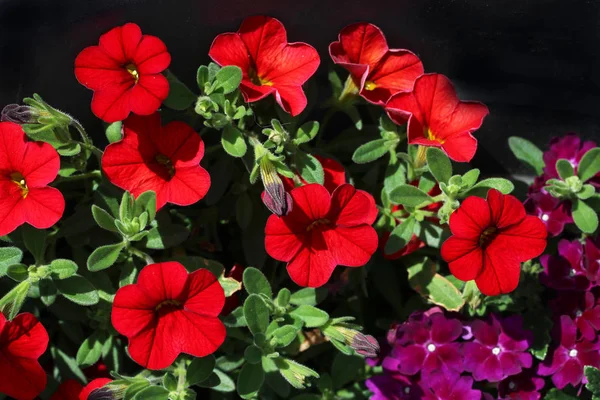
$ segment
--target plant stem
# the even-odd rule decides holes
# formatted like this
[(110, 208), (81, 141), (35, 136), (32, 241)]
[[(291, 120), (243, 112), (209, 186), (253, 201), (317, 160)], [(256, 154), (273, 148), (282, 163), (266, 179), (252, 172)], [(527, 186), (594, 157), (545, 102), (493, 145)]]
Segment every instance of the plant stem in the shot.
[(147, 265), (155, 263), (151, 256), (144, 252), (136, 248), (129, 243), (128, 242), (127, 249), (130, 253), (131, 254), (143, 260)]
[(71, 123), (79, 133), (82, 139), (80, 143), (81, 146), (91, 151), (97, 158), (99, 163), (101, 163), (103, 153), (101, 150), (94, 146), (92, 141), (85, 130), (81, 123), (77, 119), (72, 118)]
[(64, 177), (60, 177), (53, 183), (58, 184), (66, 182), (71, 182), (88, 179), (89, 178), (100, 178), (102, 173), (98, 170), (94, 170), (94, 171), (76, 175)]

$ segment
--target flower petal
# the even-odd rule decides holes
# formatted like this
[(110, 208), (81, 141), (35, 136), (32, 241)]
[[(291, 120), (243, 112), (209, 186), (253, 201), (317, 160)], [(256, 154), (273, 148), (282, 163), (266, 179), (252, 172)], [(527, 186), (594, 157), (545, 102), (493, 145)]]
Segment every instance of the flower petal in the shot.
[(457, 133), (444, 142), (441, 147), (451, 160), (458, 162), (469, 162), (475, 155), (478, 141), (468, 132), (463, 133)]
[(173, 121), (164, 126), (161, 130), (152, 130), (150, 137), (161, 154), (167, 156), (173, 163), (176, 168), (187, 166), (197, 166), (201, 160), (204, 154), (204, 143), (197, 132), (193, 128), (187, 124), (179, 121)]
[(0, 393), (7, 395), (18, 400), (32, 400), (38, 396), (45, 388), (47, 381), (46, 373), (39, 363), (37, 359), (22, 358), (4, 354), (0, 359), (0, 376), (3, 376), (0, 380)]
[(129, 81), (133, 82), (133, 78), (121, 64), (112, 58), (98, 46), (90, 46), (81, 51), (75, 60), (75, 67), (74, 71), (77, 79), (81, 84), (90, 89), (95, 90), (100, 90), (109, 86), (117, 85), (124, 82)]
[(532, 216), (526, 216), (521, 222), (504, 229), (496, 236), (492, 242), (493, 246), (511, 252), (514, 257), (521, 262), (534, 258), (542, 254), (546, 246), (546, 242), (547, 232), (544, 225), (539, 218)]
[(361, 190), (356, 190), (351, 184), (343, 184), (336, 189), (331, 196), (331, 206), (329, 212), (328, 218), (333, 223), (340, 226), (355, 226), (363, 224), (372, 225), (376, 216), (372, 208), (376, 208), (375, 203), (370, 194)]
[(199, 269), (189, 274), (186, 289), (182, 296), (182, 300), (184, 300), (184, 311), (207, 317), (217, 317), (220, 313), (225, 303), (225, 296), (224, 291), (216, 277), (213, 273), (206, 269)]
[(23, 207), (21, 190), (14, 182), (6, 180), (0, 180), (0, 235), (5, 235), (10, 233), (25, 222), (26, 214)]
[(257, 59), (257, 72), (262, 80), (270, 82), (276, 87), (281, 85), (298, 87), (304, 84), (316, 71), (320, 63), (320, 59), (316, 50), (310, 45), (303, 43), (286, 43), (286, 46), (282, 48), (281, 52), (274, 56)]
[(377, 26), (367, 23), (356, 23), (345, 27), (340, 33), (338, 37), (338, 41), (330, 44), (329, 49), (330, 55), (335, 63), (346, 63), (370, 65), (374, 65), (385, 55), (388, 50), (388, 46), (385, 37), (382, 32)]
[(49, 143), (41, 142), (30, 142), (25, 143), (25, 150), (23, 154), (23, 158), (20, 164), (19, 170), (23, 175), (29, 188), (42, 187), (47, 185), (55, 179), (60, 168), (60, 158), (56, 150)]
[(168, 190), (167, 202), (182, 206), (193, 204), (204, 198), (210, 187), (211, 182), (209, 173), (198, 164), (197, 166), (192, 166), (177, 168), (175, 174), (167, 184)]
[(458, 237), (467, 239), (478, 240), (483, 231), (490, 225), (491, 221), (490, 209), (487, 203), (484, 199), (474, 196), (469, 196), (463, 201), (458, 209), (451, 214), (449, 223), (452, 234)]
[[(112, 380), (108, 378), (98, 378), (93, 380), (84, 387), (81, 391), (78, 398), (80, 400), (88, 400), (88, 396), (96, 389), (100, 388), (104, 386), (110, 382), (112, 382)], [(76, 400), (74, 399), (67, 399), (70, 400)]]
[(343, 227), (339, 226), (333, 229), (323, 231), (323, 235), (328, 248), (337, 265), (341, 265), (351, 267), (359, 267), (366, 264), (377, 249), (378, 239), (375, 229), (367, 225)]
[(0, 122), (0, 173), (3, 175), (8, 175), (13, 172), (20, 171), (21, 164), (26, 150), (27, 137), (20, 125), (12, 122)]
[(158, 74), (165, 70), (170, 65), (171, 58), (163, 41), (156, 37), (151, 35), (143, 35), (141, 40), (138, 45), (133, 59), (138, 71), (141, 75), (148, 74)]
[(293, 259), (303, 245), (306, 233), (306, 225), (301, 224), (297, 224), (293, 218), (287, 218), (293, 211), (285, 217), (280, 217), (273, 214), (268, 218), (265, 229), (265, 249), (270, 256), (278, 260), (288, 262)]
[(278, 85), (273, 87), (275, 88), (275, 95), (277, 103), (288, 113), (292, 116), (297, 116), (303, 111), (307, 104), (307, 99), (301, 86)]
[(238, 32), (256, 66), (258, 71), (262, 71), (262, 62), (276, 58), (287, 44), (287, 37), (285, 29), (282, 23), (278, 20), (274, 18), (265, 16), (253, 16), (245, 19), (239, 28)]
[(95, 91), (92, 99), (91, 108), (93, 113), (99, 118), (106, 122), (110, 123), (123, 120), (131, 113), (130, 100), (131, 89), (135, 84), (132, 78), (131, 80), (112, 85), (107, 86), (100, 90)]
[(308, 222), (306, 226), (310, 223), (327, 217), (331, 203), (331, 196), (327, 190), (322, 185), (316, 184), (309, 184), (293, 189), (290, 193), (293, 200), (293, 208), (286, 218), (293, 218), (299, 222), (302, 221)]
[(249, 52), (240, 36), (236, 33), (225, 33), (217, 36), (210, 47), (209, 54), (213, 61), (222, 66), (234, 65), (240, 67), (242, 71), (244, 79), (249, 79), (249, 72), (252, 64), (252, 60), (249, 56)]
[(62, 217), (65, 207), (65, 201), (63, 195), (58, 189), (51, 187), (42, 187), (40, 188), (30, 188), (28, 194), (21, 202), (22, 209), (25, 214), (25, 221), (31, 225), (38, 229), (46, 229), (54, 225)]
[(470, 239), (464, 239), (454, 236), (447, 239), (443, 244), (441, 250), (441, 255), (444, 260), (448, 262), (451, 273), (458, 279), (465, 281), (473, 280), (481, 274), (483, 267), (483, 253), (477, 241)]
[(179, 262), (170, 261), (168, 262), (157, 263), (148, 265), (142, 269), (138, 277), (137, 286), (157, 305), (166, 300), (179, 299), (186, 287), (186, 283), (188, 278), (188, 274), (185, 268)]
[(489, 189), (487, 196), (487, 201), (489, 205), (492, 221), (495, 226), (500, 229), (519, 223), (524, 219), (526, 214), (524, 206), (516, 197), (509, 195), (505, 195), (495, 189)]
[(336, 261), (328, 249), (322, 234), (317, 230), (313, 230), (311, 234), (295, 256), (287, 266), (287, 270), (291, 278), (296, 284), (306, 287), (319, 287), (327, 283), (336, 265)]
[(476, 278), (475, 282), (482, 293), (488, 296), (494, 296), (511, 292), (518, 286), (521, 267), (520, 261), (516, 258), (511, 249), (499, 244), (498, 235), (483, 252), (483, 269), (480, 275)]
[(102, 35), (99, 40), (99, 47), (108, 55), (118, 63), (122, 64), (133, 60), (137, 47), (142, 37), (141, 30), (137, 24), (131, 23), (126, 24), (112, 29), (108, 32)]
[(129, 92), (129, 106), (131, 111), (139, 115), (150, 115), (157, 111), (164, 100), (168, 97), (169, 89), (169, 84), (165, 76), (161, 74), (155, 74), (151, 75), (141, 74), (138, 81)]

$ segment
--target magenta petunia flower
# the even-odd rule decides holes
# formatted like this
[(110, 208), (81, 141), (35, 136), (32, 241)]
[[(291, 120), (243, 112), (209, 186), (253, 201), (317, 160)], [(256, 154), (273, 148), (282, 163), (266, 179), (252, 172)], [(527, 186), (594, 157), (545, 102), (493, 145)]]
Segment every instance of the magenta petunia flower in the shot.
[[(528, 197), (524, 203), (525, 209), (529, 215), (537, 216), (545, 225), (549, 235), (556, 237), (564, 230), (564, 226), (569, 223), (573, 223), (571, 212), (571, 205), (569, 201), (561, 201), (544, 191), (530, 191)], [(542, 176), (535, 179), (543, 178)]]
[(558, 256), (546, 254), (541, 257), (540, 261), (545, 270), (540, 275), (540, 280), (545, 286), (559, 290), (577, 290), (581, 291), (586, 290), (590, 287), (590, 281), (588, 280), (586, 271), (582, 268), (583, 248), (580, 242), (576, 240), (572, 242), (564, 239), (558, 243)]
[(445, 317), (443, 313), (436, 313), (429, 316), (423, 315), (415, 316), (397, 328), (396, 334), (397, 340), (391, 352), (384, 360), (382, 366), (387, 370), (407, 375), (414, 375), (420, 371), (425, 375), (436, 370), (450, 371), (460, 374), (463, 370), (463, 361), (460, 349), (460, 344), (455, 342), (461, 335), (463, 331), (461, 322), (455, 319)]
[(548, 354), (547, 358), (538, 366), (538, 374), (544, 376), (552, 376), (552, 381), (557, 388), (561, 389), (570, 384), (574, 386), (587, 382), (584, 373), (584, 367), (589, 365), (598, 368), (600, 367), (600, 342), (592, 342), (585, 340), (577, 341), (577, 327), (573, 321), (569, 316), (563, 315), (560, 319), (560, 327), (559, 331), (554, 333), (559, 337), (558, 343)]
[(525, 368), (530, 368), (532, 364), (532, 356), (527, 351), (533, 340), (532, 332), (523, 329), (523, 321), (521, 316), (517, 315), (508, 317), (503, 319), (492, 314), (488, 321), (476, 320), (471, 324), (474, 340), (463, 345), (465, 369), (473, 374), (474, 379), (478, 381), (485, 380), (492, 382), (497, 382), (509, 376), (518, 374)]
[(424, 394), (422, 388), (412, 379), (403, 375), (396, 374), (384, 373), (385, 374), (373, 376), (366, 381), (367, 388), (373, 393), (370, 399), (373, 400), (421, 400)]
[(499, 399), (530, 400), (541, 400), (541, 395), (540, 390), (543, 389), (545, 383), (543, 378), (536, 376), (533, 370), (529, 369), (524, 371), (517, 375), (509, 377), (499, 383), (498, 388)]
[[(560, 159), (565, 159), (570, 162), (576, 172), (580, 161), (584, 154), (589, 150), (596, 147), (596, 143), (590, 141), (582, 142), (580, 138), (572, 133), (561, 137), (555, 138), (551, 140), (549, 150), (543, 154), (543, 159), (545, 163), (544, 173), (550, 178), (559, 178), (558, 172), (556, 169), (556, 162)], [(597, 175), (590, 183), (596, 182), (598, 177)]]
[(482, 397), (482, 392), (472, 388), (473, 384), (473, 378), (460, 375), (455, 373), (436, 371), (426, 379), (421, 379), (421, 386), (424, 392), (423, 400), (449, 400), (453, 399), (468, 400), (480, 400)]
[(600, 329), (600, 305), (597, 305), (594, 294), (590, 292), (572, 291), (564, 291), (559, 293), (559, 296), (550, 303), (550, 306), (556, 315), (567, 315), (572, 318), (580, 333), (583, 338), (590, 341), (595, 341), (597, 333)]
[(600, 286), (600, 250), (597, 245), (591, 238), (587, 238), (585, 243), (584, 252), (584, 256), (582, 262), (582, 267), (585, 274), (588, 280), (592, 282), (593, 286)]

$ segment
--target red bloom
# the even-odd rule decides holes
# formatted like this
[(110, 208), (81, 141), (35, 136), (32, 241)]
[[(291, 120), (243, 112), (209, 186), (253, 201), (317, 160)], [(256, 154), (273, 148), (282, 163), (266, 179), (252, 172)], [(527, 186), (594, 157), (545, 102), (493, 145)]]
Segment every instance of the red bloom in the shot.
[(91, 107), (94, 114), (106, 122), (113, 122), (125, 119), (131, 112), (141, 115), (149, 115), (155, 112), (167, 97), (169, 92), (168, 80), (161, 73), (169, 66), (171, 59), (164, 43), (156, 37), (142, 34), (139, 26), (133, 23), (128, 23), (120, 27), (115, 27), (100, 37), (99, 46), (90, 46), (81, 51), (75, 61), (75, 75), (81, 84), (94, 91)]
[(107, 378), (97, 378), (99, 379), (95, 379), (85, 386), (79, 394), (78, 400), (88, 400), (89, 395), (95, 390), (102, 387), (111, 382), (112, 382), (112, 380)]
[(124, 121), (123, 129), (124, 135), (122, 141), (108, 145), (102, 159), (103, 171), (113, 184), (132, 193), (136, 197), (147, 190), (153, 190), (157, 197), (157, 209), (163, 207), (167, 202), (179, 205), (190, 205), (202, 199), (210, 188), (210, 177), (207, 171), (199, 165), (204, 153), (204, 144), (199, 135), (186, 123), (175, 121), (161, 127), (160, 115), (156, 113), (147, 117), (131, 116)]
[(416, 80), (413, 91), (409, 93), (399, 93), (393, 96), (386, 105), (386, 109), (390, 118), (397, 124), (404, 124), (408, 119), (408, 143), (426, 146), (441, 147), (452, 160), (459, 162), (468, 162), (473, 158), (477, 147), (477, 140), (470, 134), (480, 127), (485, 116), (489, 113), (487, 108), (483, 103), (460, 101), (450, 80), (441, 74), (424, 74)]
[(62, 383), (54, 394), (50, 398), (50, 400), (79, 400), (79, 395), (84, 388), (82, 384), (77, 381), (73, 379), (68, 379)]
[(12, 321), (7, 321), (4, 315), (0, 312), (0, 393), (4, 394), (17, 400), (32, 400), (45, 389), (47, 378), (45, 372), (37, 360), (46, 350), (49, 338), (45, 329), (33, 314), (27, 313), (18, 314)]
[(355, 84), (358, 88), (360, 95), (372, 103), (384, 105), (393, 94), (412, 90), (416, 78), (423, 74), (424, 70), (420, 59), (410, 51), (402, 49), (389, 49), (385, 37), (382, 32), (377, 26), (366, 23), (357, 23), (345, 27), (340, 33), (337, 42), (330, 43), (329, 50), (330, 56), (334, 62), (349, 71)]
[(240, 88), (246, 102), (254, 102), (273, 94), (278, 104), (287, 112), (294, 116), (300, 114), (308, 103), (301, 86), (315, 73), (320, 61), (317, 51), (311, 46), (302, 42), (288, 43), (286, 30), (281, 22), (274, 18), (263, 16), (254, 16), (245, 19), (237, 33), (226, 33), (218, 35), (213, 42), (208, 55), (218, 64), (222, 66), (234, 65), (242, 68), (243, 76)]
[(505, 195), (494, 189), (488, 191), (487, 201), (473, 195), (464, 200), (461, 205), (450, 217), (450, 228), (453, 235), (443, 243), (441, 250), (442, 258), (449, 263), (450, 270), (455, 277), (464, 281), (474, 280), (483, 294), (491, 296), (511, 292), (518, 286), (521, 263), (540, 255), (545, 250), (547, 233), (543, 223), (536, 217), (527, 215), (521, 202), (511, 195)]
[(265, 246), (268, 254), (278, 260), (288, 262), (287, 269), (292, 280), (300, 286), (317, 287), (324, 285), (330, 277), (336, 265), (359, 267), (367, 263), (377, 248), (377, 234), (371, 225), (375, 220), (377, 213), (374, 199), (371, 195), (348, 184), (341, 185), (331, 194), (322, 186), (315, 183), (292, 189), (291, 194), (294, 204), (292, 211), (282, 218), (272, 214), (268, 219), (265, 230)]
[(118, 290), (113, 303), (112, 322), (115, 329), (129, 339), (129, 354), (134, 361), (146, 368), (156, 370), (165, 368), (172, 364), (180, 353), (201, 357), (211, 354), (222, 344), (226, 336), (225, 327), (218, 317), (224, 305), (225, 297), (223, 289), (215, 276), (209, 270), (201, 269), (189, 274), (182, 265), (176, 262), (165, 262), (146, 266), (140, 273), (137, 283), (125, 286)]
[(22, 224), (27, 223), (39, 229), (49, 228), (59, 220), (64, 212), (65, 202), (63, 197), (59, 190), (47, 186), (57, 175), (60, 168), (60, 158), (55, 149), (49, 143), (28, 141), (25, 134), (20, 126), (11, 122), (0, 122), (0, 236), (9, 234)]
[[(344, 166), (334, 159), (325, 157), (316, 154), (315, 157), (322, 165), (324, 172), (324, 182), (323, 186), (331, 193), (339, 186), (346, 183), (346, 175)], [(293, 179), (281, 176), (286, 191), (290, 191), (295, 188), (295, 185)], [(300, 177), (300, 179), (304, 184), (308, 183)]]

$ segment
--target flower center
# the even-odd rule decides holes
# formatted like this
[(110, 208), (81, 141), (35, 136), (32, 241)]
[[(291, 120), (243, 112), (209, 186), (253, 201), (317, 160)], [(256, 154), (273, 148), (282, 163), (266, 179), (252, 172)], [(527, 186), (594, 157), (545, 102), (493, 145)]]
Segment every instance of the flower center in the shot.
[(572, 268), (569, 272), (569, 277), (572, 277), (576, 275), (576, 271), (573, 269)]
[(424, 127), (424, 137), (429, 140), (435, 141), (441, 144), (444, 144), (445, 140), (437, 137), (433, 131), (428, 127)]
[(510, 381), (508, 385), (508, 387), (511, 391), (512, 390), (516, 389), (516, 384), (512, 381)]
[(14, 172), (10, 174), (10, 179), (20, 188), (22, 197), (25, 198), (27, 197), (29, 190), (23, 175), (18, 172)]
[(483, 247), (487, 246), (493, 239), (496, 235), (497, 231), (497, 227), (493, 226), (489, 226), (491, 227), (486, 228), (482, 233), (479, 240), (479, 244), (482, 248)]
[(136, 65), (132, 63), (129, 63), (125, 65), (126, 70), (128, 71), (130, 75), (134, 78), (136, 84), (139, 80), (139, 74)]
[(320, 219), (319, 219), (311, 223), (306, 229), (307, 233), (308, 232), (317, 227), (322, 225), (326, 225), (331, 223), (332, 222), (327, 219), (324, 218)]
[(159, 310), (164, 308), (171, 309), (178, 309), (182, 308), (182, 303), (176, 300), (165, 300), (159, 304), (155, 307), (155, 311), (159, 311)]
[(409, 394), (411, 390), (410, 387), (406, 387), (405, 386), (404, 391), (405, 394)]
[(498, 347), (495, 347), (492, 349), (492, 353), (495, 355), (499, 355), (501, 351), (502, 350)]
[(547, 221), (548, 221), (550, 217), (549, 216), (548, 214), (543, 214), (541, 217), (542, 221), (546, 222)]
[(580, 309), (576, 309), (575, 312), (575, 316), (577, 317), (581, 317), (582, 315), (582, 311)]
[(427, 345), (427, 350), (430, 352), (434, 352), (436, 350), (436, 346), (434, 344), (431, 344)]
[(258, 86), (272, 86), (273, 84), (272, 82), (260, 77), (257, 72), (254, 68), (250, 68), (248, 72), (248, 74), (250, 81), (254, 84)]
[(575, 349), (573, 349), (569, 351), (569, 356), (572, 357), (572, 358), (577, 356), (578, 355), (578, 351)]
[(172, 178), (175, 174), (175, 168), (170, 158), (164, 155), (159, 153), (155, 157), (156, 162), (164, 167), (168, 175), (169, 179)]
[(377, 85), (372, 81), (367, 81), (364, 86), (364, 89), (368, 91), (371, 91), (377, 88)]

